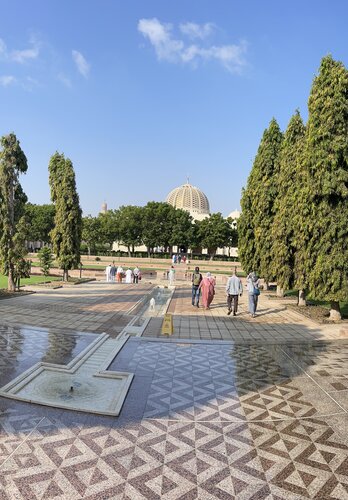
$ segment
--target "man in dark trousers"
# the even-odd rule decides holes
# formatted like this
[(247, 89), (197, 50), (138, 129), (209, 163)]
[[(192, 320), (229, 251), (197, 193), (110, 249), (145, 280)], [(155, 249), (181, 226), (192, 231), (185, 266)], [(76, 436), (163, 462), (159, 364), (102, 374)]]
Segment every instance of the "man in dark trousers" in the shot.
[(236, 273), (236, 269), (235, 267), (232, 275), (228, 280), (226, 285), (226, 289), (227, 299), (228, 310), (227, 314), (230, 315), (232, 311), (232, 302), (233, 304), (233, 316), (236, 316), (237, 311), (238, 307), (238, 296), (243, 294), (243, 287), (240, 278), (237, 277)]
[(199, 286), (202, 280), (202, 275), (199, 271), (199, 267), (197, 265), (194, 272), (192, 276), (192, 305), (195, 306), (199, 307), (199, 305), (200, 291)]

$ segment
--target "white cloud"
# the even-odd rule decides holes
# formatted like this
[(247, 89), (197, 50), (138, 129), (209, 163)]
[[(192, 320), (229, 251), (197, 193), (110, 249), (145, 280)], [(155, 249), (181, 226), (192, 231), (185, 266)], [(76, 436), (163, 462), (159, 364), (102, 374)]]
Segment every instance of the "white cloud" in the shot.
[(90, 66), (84, 57), (80, 52), (76, 50), (72, 50), (72, 56), (77, 68), (81, 75), (85, 77), (86, 78), (88, 78), (89, 73), (90, 69)]
[[(152, 19), (141, 19), (138, 23), (138, 30), (144, 37), (148, 39), (154, 48), (157, 56), (159, 60), (167, 60), (168, 62), (190, 64), (196, 67), (200, 62), (209, 61), (216, 61), (231, 72), (240, 73), (246, 64), (244, 56), (247, 49), (247, 43), (242, 40), (239, 44), (223, 45), (214, 45), (205, 43), (204, 45), (192, 44), (187, 44), (184, 40), (173, 38), (173, 25), (161, 23), (156, 17)], [(181, 32), (191, 38), (199, 38), (201, 41), (213, 32), (214, 25), (211, 23), (200, 25), (193, 23), (184, 23), (179, 26)]]
[(10, 55), (10, 59), (15, 62), (17, 62), (21, 64), (25, 62), (29, 59), (35, 59), (37, 58), (39, 54), (39, 49), (36, 47), (30, 48), (32, 49), (16, 50), (12, 51)]
[(4, 87), (6, 87), (15, 83), (16, 82), (16, 78), (14, 76), (8, 75), (3, 75), (5, 76), (0, 76), (0, 85)]
[(155, 18), (151, 19), (141, 19), (138, 23), (138, 30), (142, 33), (144, 37), (149, 39), (150, 43), (154, 46), (157, 56), (159, 60), (166, 60), (174, 62), (180, 59), (180, 53), (184, 48), (184, 44), (182, 41), (173, 39), (171, 34), (172, 28), (172, 24), (162, 24), (158, 19)]
[(58, 80), (65, 86), (68, 88), (71, 88), (72, 86), (71, 81), (67, 76), (62, 73), (59, 73), (57, 76)]
[(182, 33), (190, 38), (196, 38), (203, 39), (207, 37), (213, 32), (214, 28), (214, 24), (212, 23), (207, 23), (199, 25), (199, 24), (191, 22), (188, 22), (180, 24), (179, 28)]
[(32, 59), (36, 59), (39, 55), (40, 43), (36, 38), (32, 37), (29, 42), (32, 47), (21, 50), (16, 50), (8, 51), (6, 44), (4, 40), (0, 39), (0, 55), (5, 59), (10, 62), (15, 62), (21, 64), (25, 63), (28, 60)]

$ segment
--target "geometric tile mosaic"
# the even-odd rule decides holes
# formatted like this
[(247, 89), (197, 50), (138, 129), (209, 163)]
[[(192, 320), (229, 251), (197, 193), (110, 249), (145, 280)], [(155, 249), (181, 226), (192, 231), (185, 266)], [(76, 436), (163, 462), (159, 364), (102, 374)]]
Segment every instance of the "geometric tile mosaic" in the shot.
[[(203, 343), (152, 341), (131, 337), (109, 368), (134, 373), (134, 380), (120, 416), (116, 418), (86, 415), (26, 404), (0, 398), (0, 499), (130, 499), (232, 499), (348, 499), (348, 414), (339, 402), (345, 390), (332, 385), (348, 375), (345, 357), (348, 352), (348, 343), (268, 345), (209, 342)], [(38, 334), (36, 351), (34, 334), (0, 329), (2, 377), (12, 377), (22, 367), (52, 355), (52, 343), (43, 332)], [(81, 347), (77, 336), (74, 347), (56, 341), (56, 348), (66, 349), (66, 360)]]

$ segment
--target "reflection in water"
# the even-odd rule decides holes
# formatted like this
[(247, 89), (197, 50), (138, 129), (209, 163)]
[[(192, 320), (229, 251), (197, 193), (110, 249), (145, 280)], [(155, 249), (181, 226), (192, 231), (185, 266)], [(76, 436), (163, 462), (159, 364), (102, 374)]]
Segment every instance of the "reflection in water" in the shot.
[(70, 335), (64, 334), (58, 335), (52, 332), (48, 332), (48, 341), (49, 345), (47, 351), (43, 357), (42, 361), (50, 363), (66, 365), (73, 359), (73, 352), (75, 348), (77, 343), (77, 339), (75, 335)]

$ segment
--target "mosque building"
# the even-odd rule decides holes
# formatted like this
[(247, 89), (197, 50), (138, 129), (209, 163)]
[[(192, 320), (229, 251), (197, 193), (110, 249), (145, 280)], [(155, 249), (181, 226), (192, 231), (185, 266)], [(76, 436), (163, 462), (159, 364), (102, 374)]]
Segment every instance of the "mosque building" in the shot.
[(192, 185), (188, 182), (174, 189), (169, 193), (165, 201), (176, 208), (182, 209), (190, 213), (190, 214), (194, 220), (202, 220), (210, 215), (210, 208), (207, 196), (198, 188)]
[[(166, 202), (176, 208), (185, 210), (192, 216), (193, 220), (197, 220), (200, 221), (210, 216), (210, 206), (208, 198), (199, 188), (190, 184), (188, 179), (186, 183), (173, 189), (166, 197)], [(216, 255), (224, 255), (237, 256), (237, 248), (219, 248)], [(238, 219), (240, 216), (240, 212), (236, 209), (227, 216), (232, 219), (232, 226), (236, 229)], [(113, 248), (115, 250), (121, 250), (125, 251), (127, 248), (115, 242)], [(146, 251), (146, 247), (142, 246), (135, 249), (139, 251)], [(107, 203), (104, 203), (101, 211), (104, 212)], [(203, 249), (203, 253), (207, 253), (207, 249)], [(173, 247), (174, 252), (178, 250)]]

